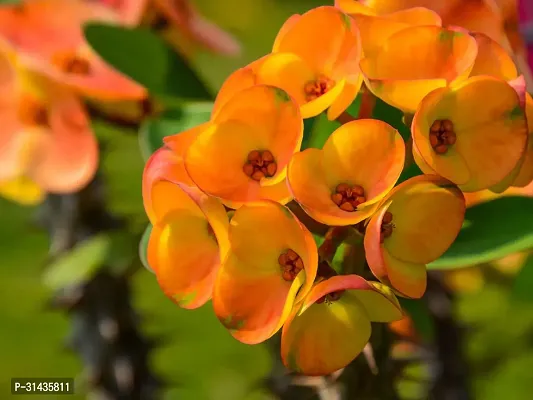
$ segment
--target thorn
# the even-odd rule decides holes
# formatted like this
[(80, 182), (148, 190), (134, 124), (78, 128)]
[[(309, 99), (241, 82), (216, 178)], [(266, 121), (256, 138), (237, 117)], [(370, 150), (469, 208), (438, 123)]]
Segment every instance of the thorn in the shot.
[(363, 351), (363, 355), (364, 355), (372, 374), (377, 375), (379, 372), (376, 361), (374, 356), (373, 349), (370, 343), (369, 343), (364, 347)]

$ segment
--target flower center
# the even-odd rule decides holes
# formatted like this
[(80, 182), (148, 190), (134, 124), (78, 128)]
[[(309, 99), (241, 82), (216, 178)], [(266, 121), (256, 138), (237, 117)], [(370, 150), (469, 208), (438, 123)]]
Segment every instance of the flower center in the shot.
[(335, 291), (328, 294), (322, 297), (315, 302), (317, 304), (321, 304), (325, 302), (329, 305), (333, 302), (338, 301), (342, 296), (344, 292), (344, 290), (338, 290), (340, 291)]
[(89, 61), (84, 57), (71, 52), (64, 53), (59, 53), (55, 54), (52, 58), (52, 63), (58, 67), (62, 72), (80, 75), (88, 75), (91, 71), (91, 67)]
[(331, 79), (321, 74), (316, 80), (310, 81), (306, 83), (304, 89), (306, 96), (306, 100), (310, 101), (314, 100), (323, 95), (330, 90), (334, 86), (335, 82)]
[(331, 199), (340, 209), (349, 212), (357, 211), (356, 210), (358, 206), (366, 201), (365, 193), (364, 188), (358, 185), (351, 185), (344, 183), (342, 183), (336, 186), (335, 192), (331, 195)]
[(280, 255), (278, 259), (278, 262), (280, 265), (283, 279), (286, 281), (293, 281), (301, 270), (305, 267), (300, 256), (292, 249), (288, 249), (288, 250)]
[(254, 150), (249, 153), (247, 158), (247, 162), (243, 165), (243, 171), (247, 176), (256, 181), (260, 181), (263, 177), (273, 177), (277, 170), (277, 165), (271, 152), (267, 150), (262, 151)]
[(24, 97), (20, 100), (17, 112), (19, 120), (25, 125), (30, 126), (49, 127), (48, 111), (45, 105), (41, 102), (33, 97), (29, 96), (22, 96)]
[(391, 213), (387, 211), (384, 215), (382, 220), (381, 229), (380, 243), (383, 243), (385, 239), (391, 236), (394, 228), (396, 226), (392, 223), (393, 217), (392, 213)]
[(456, 135), (454, 131), (454, 126), (451, 120), (435, 120), (430, 128), (430, 132), (429, 137), (430, 143), (434, 151), (438, 154), (445, 154), (448, 150), (449, 146), (455, 145), (456, 139)]

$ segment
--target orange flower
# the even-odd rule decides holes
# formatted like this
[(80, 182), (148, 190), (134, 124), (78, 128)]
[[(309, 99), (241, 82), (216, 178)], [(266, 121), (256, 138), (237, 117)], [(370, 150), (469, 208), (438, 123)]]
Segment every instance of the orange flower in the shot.
[(148, 162), (143, 175), (143, 196), (145, 209), (153, 226), (149, 240), (147, 254), (148, 262), (156, 275), (159, 284), (165, 294), (182, 308), (191, 309), (200, 307), (211, 298), (214, 282), (221, 262), (228, 250), (228, 241), (227, 237), (228, 219), (225, 209), (219, 201), (182, 182), (183, 160), (166, 147), (154, 152)]
[(473, 66), (477, 52), (477, 46), (475, 40), (467, 34), (434, 26), (416, 26), (401, 30), (388, 38), (377, 51), (363, 58), (360, 65), (368, 88), (378, 97), (395, 107), (402, 109), (405, 113), (414, 113), (422, 100), (427, 94), (436, 89), (467, 78)]
[(345, 367), (361, 352), (369, 340), (371, 332), (371, 322), (391, 322), (402, 318), (402, 313), (398, 301), (389, 289), (376, 282), (368, 282), (356, 275), (347, 275), (343, 276), (335, 276), (317, 283), (306, 298), (301, 308), (296, 306), (283, 328), (281, 350), (283, 362), (287, 368), (300, 374), (311, 376), (327, 375)]
[(334, 7), (325, 6), (313, 9), (304, 14), (291, 17), (280, 30), (273, 46), (273, 53), (254, 62), (230, 76), (218, 93), (221, 98), (231, 97), (235, 92), (247, 86), (260, 83), (280, 87), (291, 95), (300, 106), (303, 119), (313, 117), (328, 109), (328, 118), (333, 121), (353, 102), (363, 82), (358, 65), (361, 53), (361, 45), (359, 33), (353, 20)]
[(520, 98), (514, 89), (505, 81), (487, 76), (475, 76), (460, 84), (450, 87), (435, 90), (423, 100), (413, 119), (412, 130), (414, 159), (423, 172), (430, 174), (436, 173), (453, 182), (466, 192), (482, 190), (493, 186), (503, 181), (520, 162), (526, 148), (528, 135), (526, 119), (521, 106)]
[(24, 2), (21, 6), (5, 6), (0, 11), (0, 34), (12, 44), (30, 66), (53, 79), (73, 88), (80, 93), (99, 100), (142, 100), (146, 95), (145, 89), (111, 67), (92, 51), (84, 38), (82, 28), (84, 22), (95, 20), (110, 22), (115, 22), (113, 14), (97, 4), (87, 4), (80, 0), (33, 0)]
[[(66, 193), (81, 189), (92, 179), (97, 169), (98, 157), (98, 147), (82, 104), (72, 93), (40, 76), (32, 73), (22, 67), (6, 44), (0, 43), (0, 92), (2, 96), (0, 103), (0, 124), (2, 128), (0, 135), (0, 182), (11, 182), (8, 192), (12, 193), (24, 188), (19, 185), (25, 183), (24, 187), (29, 188), (26, 184), (32, 182), (47, 192)], [(31, 197), (39, 199), (34, 188), (28, 192), (22, 190)]]
[(228, 206), (236, 208), (244, 203), (268, 199), (286, 203), (292, 198), (285, 180), (287, 166), (291, 157), (300, 147), (303, 135), (303, 124), (297, 104), (281, 89), (264, 85), (257, 85), (238, 92), (223, 104), (213, 110), (211, 121), (200, 128), (198, 136), (187, 149), (185, 156), (185, 165), (188, 173), (194, 183), (204, 192), (219, 198)]
[(417, 298), (422, 296), (426, 288), (426, 265), (440, 257), (454, 241), (460, 230), (464, 219), (465, 209), (465, 201), (462, 193), (455, 185), (435, 175), (422, 175), (407, 180), (393, 189), (383, 202), (380, 208), (370, 220), (366, 228), (364, 244), (368, 265), (377, 278), (406, 297)]
[(303, 299), (311, 289), (317, 272), (318, 255), (315, 242), (311, 234), (287, 208), (270, 200), (240, 207), (231, 219), (229, 231), (230, 250), (218, 274), (213, 295), (213, 304), (216, 315), (235, 338), (244, 343), (253, 344), (262, 342), (276, 333), (288, 317), (294, 305)]
[(441, 26), (441, 19), (438, 14), (429, 9), (421, 7), (416, 7), (385, 14), (379, 15), (374, 10), (355, 0), (336, 0), (335, 5), (354, 19), (361, 34), (363, 50), (366, 56), (378, 50), (387, 39), (395, 33), (410, 26), (419, 26), (428, 25)]
[(368, 119), (350, 122), (341, 126), (329, 137), (322, 150), (316, 149), (308, 149), (293, 156), (288, 171), (288, 182), (295, 199), (310, 216), (320, 222), (331, 225), (350, 225), (355, 224), (369, 217), (376, 209), (380, 200), (392, 189), (400, 175), (404, 165), (405, 151), (404, 141), (398, 132), (391, 126), (381, 121)]

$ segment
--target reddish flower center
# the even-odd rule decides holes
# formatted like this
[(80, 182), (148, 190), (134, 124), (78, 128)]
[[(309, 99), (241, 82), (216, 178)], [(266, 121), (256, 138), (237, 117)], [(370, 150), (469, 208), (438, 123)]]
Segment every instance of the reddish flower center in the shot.
[(282, 276), (285, 281), (293, 281), (301, 270), (305, 267), (300, 256), (292, 249), (288, 249), (288, 250), (280, 255), (278, 259), (281, 268)]
[(429, 136), (430, 143), (434, 151), (438, 154), (445, 154), (448, 150), (449, 146), (455, 145), (456, 139), (456, 135), (454, 131), (454, 126), (451, 120), (435, 120), (431, 126)]
[(256, 181), (260, 181), (263, 177), (273, 177), (277, 170), (277, 165), (273, 155), (270, 151), (266, 150), (262, 151), (254, 150), (249, 153), (247, 158), (247, 162), (243, 165), (243, 171), (247, 176)]
[(314, 100), (323, 95), (330, 90), (336, 84), (333, 80), (321, 74), (316, 80), (310, 81), (305, 84), (304, 91), (306, 95), (306, 100), (310, 101)]
[(393, 217), (392, 213), (391, 213), (387, 211), (384, 215), (382, 220), (380, 242), (383, 243), (385, 239), (391, 236), (394, 228), (396, 226), (392, 223)]
[(19, 120), (24, 124), (30, 126), (49, 127), (48, 111), (44, 103), (43, 103), (31, 96), (25, 96), (20, 100), (17, 112)]
[(64, 53), (59, 53), (55, 54), (52, 58), (52, 63), (58, 67), (62, 72), (80, 75), (88, 75), (91, 71), (91, 67), (89, 62), (86, 58), (71, 52)]
[(351, 185), (344, 183), (342, 183), (336, 186), (335, 192), (331, 196), (331, 200), (341, 209), (345, 211), (350, 212), (356, 211), (358, 206), (366, 201), (365, 193), (364, 188), (358, 185)]
[(331, 304), (331, 303), (339, 300), (342, 296), (345, 291), (343, 290), (338, 290), (340, 291), (335, 291), (328, 294), (322, 297), (315, 302), (317, 304), (321, 304), (325, 302), (327, 303), (325, 304)]

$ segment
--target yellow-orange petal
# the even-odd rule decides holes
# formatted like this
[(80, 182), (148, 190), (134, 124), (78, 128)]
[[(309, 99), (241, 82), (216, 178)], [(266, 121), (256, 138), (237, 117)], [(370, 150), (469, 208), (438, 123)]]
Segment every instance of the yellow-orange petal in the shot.
[[(326, 73), (332, 71), (336, 63), (346, 38), (346, 30), (353, 30), (348, 16), (335, 7), (329, 6), (322, 6), (313, 9), (305, 13), (298, 18), (291, 22), (291, 26), (281, 32), (280, 37), (276, 38), (276, 52), (283, 52), (294, 53), (303, 59), (310, 67), (316, 71), (321, 71)], [(354, 43), (358, 43), (358, 33), (355, 29), (354, 38)]]
[[(185, 164), (190, 177), (199, 188), (207, 193), (220, 198), (225, 202), (242, 203), (261, 200), (262, 198), (283, 201), (273, 195), (283, 194), (284, 199), (288, 196), (288, 189), (283, 191), (287, 165), (293, 153), (299, 150), (303, 134), (303, 124), (297, 104), (281, 89), (264, 85), (257, 85), (239, 92), (226, 102), (213, 118), (209, 129), (200, 134), (188, 150), (185, 157)], [(275, 174), (271, 177), (264, 177), (259, 181), (254, 180), (243, 172), (249, 153), (256, 151), (271, 151), (277, 166)]]
[[(362, 351), (370, 336), (372, 316), (389, 321), (400, 319), (402, 315), (397, 302), (391, 299), (394, 295), (390, 297), (384, 295), (375, 287), (356, 275), (334, 276), (316, 284), (305, 301), (301, 310), (295, 309), (283, 328), (281, 350), (283, 362), (290, 370), (306, 375), (316, 376), (330, 374), (344, 367)], [(337, 300), (332, 300), (331, 294), (342, 292)]]
[[(393, 189), (378, 212), (370, 219), (365, 236), (365, 248), (369, 265), (376, 277), (391, 284), (398, 291), (410, 297), (418, 297), (423, 293), (425, 278), (425, 264), (434, 261), (446, 251), (458, 235), (464, 220), (465, 208), (465, 200), (461, 191), (449, 181), (435, 175), (423, 175), (409, 179)], [(392, 221), (384, 225), (390, 227), (390, 236), (383, 236), (383, 218), (386, 212), (392, 215)]]
[[(432, 93), (423, 100), (414, 117), (412, 127), (413, 141), (421, 157), (435, 172), (458, 185), (464, 191), (475, 191), (487, 188), (500, 182), (508, 175), (522, 157), (527, 139), (527, 125), (519, 96), (511, 86), (502, 80), (486, 76), (476, 76), (460, 84), (438, 90)], [(447, 152), (439, 155), (433, 150), (429, 138), (431, 125), (437, 120), (451, 120), (456, 137), (456, 143), (448, 147)]]
[(463, 0), (364, 0), (363, 3), (368, 7), (374, 10), (376, 13), (381, 14), (391, 13), (409, 8), (418, 7), (424, 7), (432, 10), (436, 12), (440, 15), (447, 15), (454, 6), (458, 4), (463, 4)]
[(490, 75), (508, 81), (514, 79), (518, 76), (518, 72), (514, 62), (511, 57), (504, 48), (488, 36), (482, 33), (476, 32), (471, 34), (476, 40), (478, 47), (478, 52), (474, 66), (471, 72), (471, 76), (482, 75)]
[[(311, 288), (317, 272), (318, 257), (316, 245), (310, 233), (289, 210), (277, 203), (268, 200), (250, 205), (245, 205), (237, 210), (231, 220), (229, 233), (230, 251), (221, 268), (216, 281), (213, 297), (213, 305), (218, 318), (234, 337), (242, 342), (252, 344), (266, 340), (279, 330), (291, 311), (294, 303), (305, 296)], [(291, 248), (300, 258), (303, 264), (303, 269), (294, 280), (284, 280), (279, 257)]]
[(410, 8), (393, 13), (380, 16), (348, 12), (355, 20), (361, 34), (363, 50), (366, 58), (372, 53), (380, 49), (384, 42), (390, 37), (401, 30), (413, 26), (419, 26), (428, 25), (441, 26), (441, 18), (434, 11), (421, 7)]
[(152, 186), (159, 180), (167, 180), (176, 183), (182, 183), (188, 186), (194, 187), (194, 185), (188, 176), (184, 166), (183, 160), (172, 150), (167, 147), (162, 147), (152, 154), (145, 166), (142, 181), (142, 191), (145, 210), (151, 222), (155, 222), (156, 218), (152, 203)]
[(420, 298), (425, 293), (427, 280), (426, 265), (402, 261), (392, 256), (388, 251), (380, 242), (379, 238), (383, 216), (387, 211), (387, 205), (385, 205), (371, 218), (367, 226), (364, 242), (366, 259), (370, 269), (375, 277), (385, 284), (391, 287), (403, 296), (411, 298)]
[(392, 202), (388, 207), (387, 211), (392, 213), (394, 226), (392, 235), (384, 241), (384, 246), (394, 257), (409, 262), (426, 264), (440, 257), (454, 241), (463, 223), (465, 210), (465, 201), (462, 192), (453, 184), (437, 176), (424, 175), (407, 180), (393, 189), (387, 199)]
[(45, 199), (45, 192), (34, 182), (24, 176), (18, 176), (20, 177), (15, 177), (8, 180), (4, 180), (0, 181), (0, 197), (3, 197), (11, 201), (24, 205), (31, 206), (39, 204)]
[[(414, 26), (400, 31), (389, 37), (379, 50), (361, 60), (361, 68), (367, 87), (377, 96), (386, 102), (409, 113), (414, 113), (420, 102), (427, 94), (436, 89), (458, 80), (466, 79), (474, 64), (477, 53), (477, 45), (475, 39), (463, 33), (434, 26)], [(406, 46), (418, 50), (406, 51)]]
[(518, 174), (513, 182), (512, 186), (521, 187), (525, 187), (530, 184), (533, 179), (533, 99), (530, 94), (526, 94), (526, 118), (528, 122), (528, 129), (529, 133), (528, 138), (528, 143), (524, 159), (522, 165)]
[(257, 80), (257, 76), (254, 70), (255, 63), (259, 63), (261, 59), (256, 61), (256, 62), (242, 68), (238, 69), (228, 76), (219, 90), (214, 103), (212, 111), (212, 116), (215, 116), (223, 105), (234, 96), (238, 92), (258, 84)]
[[(342, 125), (328, 139), (322, 150), (310, 149), (294, 155), (288, 169), (288, 183), (295, 198), (309, 215), (320, 222), (333, 225), (351, 225), (361, 221), (373, 213), (377, 204), (393, 187), (400, 175), (404, 165), (405, 151), (404, 141), (395, 129), (382, 121), (374, 120), (358, 120)], [(331, 198), (337, 186), (342, 183), (364, 187), (366, 200), (353, 212), (341, 210)]]
[(216, 237), (210, 230), (209, 221), (202, 215), (195, 215), (184, 209), (167, 215), (163, 221), (155, 225), (151, 233), (148, 258), (155, 273), (159, 284), (165, 294), (183, 308), (192, 309), (200, 307), (208, 301), (211, 297), (215, 280), (220, 264), (221, 256)]
[(288, 18), (283, 24), (278, 32), (273, 45), (273, 52), (278, 52), (279, 50), (280, 43), (281, 43), (286, 32), (288, 32), (292, 27), (299, 19), (302, 16), (299, 14), (294, 14)]

